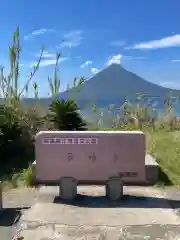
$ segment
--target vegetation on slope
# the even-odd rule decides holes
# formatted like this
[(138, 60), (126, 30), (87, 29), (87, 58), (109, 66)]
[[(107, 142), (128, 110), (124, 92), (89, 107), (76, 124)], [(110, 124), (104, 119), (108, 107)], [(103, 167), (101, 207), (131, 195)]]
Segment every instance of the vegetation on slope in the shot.
[[(82, 118), (78, 107), (73, 99), (70, 99), (66, 101), (57, 101), (56, 97), (59, 92), (60, 85), (60, 81), (58, 77), (58, 67), (60, 55), (61, 54), (57, 53), (57, 59), (54, 71), (53, 79), (48, 77), (49, 86), (51, 91), (52, 99), (52, 103), (49, 108), (39, 106), (38, 101), (38, 85), (36, 82), (32, 82), (33, 77), (39, 68), (43, 54), (44, 48), (42, 48), (39, 60), (35, 65), (26, 82), (22, 89), (19, 89), (19, 67), (21, 48), (19, 38), (19, 29), (18, 27), (13, 36), (13, 41), (10, 49), (10, 72), (5, 78), (3, 68), (1, 67), (0, 83), (1, 91), (0, 90), (1, 97), (4, 101), (0, 106), (0, 151), (1, 155), (0, 170), (0, 176), (2, 180), (11, 180), (13, 187), (18, 186), (17, 181), (24, 179), (25, 183), (30, 185), (30, 176), (32, 175), (31, 164), (34, 159), (34, 135), (40, 130), (56, 130), (60, 129), (79, 130), (77, 129), (86, 130), (86, 123)], [(22, 103), (21, 98), (28, 90), (30, 84), (33, 84), (34, 90), (34, 96), (37, 101), (34, 106), (27, 106)], [(79, 86), (83, 83), (84, 78), (76, 79), (75, 77), (74, 82), (74, 87)]]
[(148, 150), (156, 159), (159, 165), (162, 170), (160, 176), (160, 182), (161, 182), (167, 185), (175, 184), (176, 185), (180, 185), (180, 133), (178, 132), (157, 131), (150, 134), (151, 138), (148, 145)]
[[(34, 159), (34, 136), (40, 130), (79, 130), (94, 129), (102, 128), (105, 116), (102, 112), (100, 119), (94, 123), (89, 120), (85, 122), (80, 113), (76, 101), (76, 96), (72, 96), (69, 100), (56, 101), (60, 88), (60, 81), (58, 77), (58, 65), (60, 56), (57, 52), (57, 61), (55, 66), (53, 78), (48, 77), (48, 81), (52, 96), (52, 104), (47, 108), (39, 104), (38, 97), (38, 84), (33, 81), (33, 77), (39, 68), (43, 54), (44, 48), (42, 48), (40, 57), (38, 61), (22, 89), (19, 89), (19, 66), (21, 49), (19, 39), (19, 27), (13, 35), (13, 41), (10, 50), (10, 72), (5, 78), (2, 66), (0, 77), (1, 96), (4, 100), (0, 107), (0, 152), (1, 156), (0, 167), (0, 178), (3, 180), (10, 180), (13, 187), (18, 186), (20, 180), (29, 185), (31, 184), (32, 171), (31, 164)], [(129, 130), (134, 129), (140, 129), (146, 133), (147, 137), (147, 147), (149, 152), (156, 158), (161, 168), (168, 176), (162, 175), (161, 180), (167, 183), (180, 184), (180, 178), (179, 178), (180, 164), (179, 158), (180, 152), (180, 135), (178, 132), (180, 128), (180, 122), (174, 111), (173, 105), (171, 100), (171, 96), (167, 96), (167, 100), (165, 101), (163, 117), (159, 118), (157, 110), (147, 105), (145, 100), (142, 94), (137, 94), (137, 104), (132, 104), (127, 98), (123, 106), (120, 106), (120, 113), (110, 105), (108, 111), (112, 113), (111, 124), (113, 129)], [(33, 84), (34, 90), (34, 96), (37, 100), (35, 104), (31, 106), (23, 104), (21, 98), (28, 90), (30, 84)], [(75, 78), (73, 87), (82, 87), (85, 80), (83, 77), (79, 79)], [(92, 114), (96, 114), (99, 110), (94, 103), (92, 106)], [(177, 104), (179, 99), (177, 97)]]

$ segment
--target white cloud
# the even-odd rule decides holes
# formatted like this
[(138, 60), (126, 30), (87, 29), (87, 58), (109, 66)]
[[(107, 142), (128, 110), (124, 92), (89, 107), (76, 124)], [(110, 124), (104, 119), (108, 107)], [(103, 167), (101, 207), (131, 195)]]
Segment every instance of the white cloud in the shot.
[(91, 72), (95, 74), (99, 72), (101, 70), (97, 68), (91, 68)]
[(107, 66), (113, 64), (113, 63), (120, 64), (121, 62), (121, 60), (123, 56), (121, 54), (117, 54), (119, 55), (116, 55), (109, 57), (107, 63), (106, 64)]
[(36, 30), (32, 32), (32, 35), (40, 35), (45, 33), (46, 31), (47, 33), (47, 29), (43, 28), (42, 29)]
[(134, 60), (132, 59), (138, 60), (142, 60), (146, 59), (146, 57), (140, 56), (133, 56), (123, 55), (122, 57), (123, 59)]
[(49, 53), (44, 53), (43, 56), (43, 58), (54, 58), (56, 55), (57, 54)]
[(93, 61), (87, 61), (79, 67), (84, 68), (93, 63), (91, 62)]
[[(44, 51), (42, 57), (43, 59), (47, 58), (51, 58), (50, 59), (52, 58), (55, 59), (56, 57), (56, 53), (51, 51)], [(36, 54), (36, 58), (37, 56), (39, 59), (41, 52), (40, 52)]]
[(175, 60), (170, 60), (173, 62), (180, 62), (180, 59), (173, 59)]
[(76, 58), (78, 59), (82, 59), (82, 56), (77, 56)]
[(132, 57), (134, 56), (123, 56), (123, 58), (130, 59), (134, 58)]
[(124, 56), (126, 55), (122, 56), (124, 58), (122, 59), (135, 60), (142, 60), (146, 59), (146, 57), (138, 56)]
[(160, 82), (160, 85), (167, 88), (178, 89), (180, 89), (180, 82), (174, 81), (163, 81), (165, 82)]
[(124, 41), (114, 41), (108, 44), (111, 46), (118, 47), (124, 46), (126, 42)]
[(127, 48), (130, 49), (153, 49), (164, 48), (175, 47), (180, 46), (180, 34), (176, 34), (176, 35), (169, 36), (162, 38), (158, 40), (154, 40), (145, 42), (141, 42), (132, 46), (132, 47)]
[(146, 59), (146, 57), (135, 57), (135, 59), (141, 60)]
[(82, 31), (78, 30), (76, 31), (72, 31), (64, 35), (64, 38), (68, 39), (73, 38), (82, 34)]
[[(44, 59), (46, 60), (41, 60), (40, 65), (40, 67), (43, 67), (51, 65), (55, 65), (56, 63), (56, 59)], [(63, 57), (59, 59), (59, 63), (67, 60), (67, 58), (65, 57)], [(33, 65), (37, 63), (32, 63), (28, 66), (32, 67), (35, 66)]]
[(51, 65), (55, 65), (56, 63), (56, 59), (45, 59), (47, 60), (42, 60), (40, 64), (40, 67), (43, 67)]
[(77, 47), (79, 46), (83, 38), (82, 35), (82, 31), (74, 31), (70, 32), (66, 34), (63, 36), (63, 40), (62, 45), (61, 43), (58, 47), (57, 45), (57, 48), (62, 48), (69, 47), (67, 48)]
[(128, 56), (119, 54), (117, 55), (111, 56), (109, 57), (107, 63), (106, 61), (106, 66), (110, 65), (114, 63), (119, 64), (121, 64), (123, 58), (123, 60), (141, 60), (146, 59), (145, 57), (137, 56)]
[(34, 36), (42, 35), (46, 33), (47, 32), (51, 32), (56, 31), (51, 29), (41, 28), (43, 29), (36, 30), (25, 36), (24, 35), (24, 40), (28, 40)]
[(30, 40), (28, 39), (32, 36), (30, 35), (26, 35), (25, 37), (24, 35), (24, 40)]

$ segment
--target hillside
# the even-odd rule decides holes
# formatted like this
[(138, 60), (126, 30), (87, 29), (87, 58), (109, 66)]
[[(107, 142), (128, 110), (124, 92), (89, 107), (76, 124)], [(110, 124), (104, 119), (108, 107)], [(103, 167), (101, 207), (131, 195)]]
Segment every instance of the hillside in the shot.
[(166, 97), (170, 91), (173, 91), (173, 94), (176, 95), (180, 94), (180, 91), (167, 88), (151, 83), (147, 81), (133, 73), (126, 70), (119, 64), (112, 64), (88, 80), (81, 89), (81, 90), (78, 94), (72, 89), (67, 92), (60, 93), (58, 98), (62, 98), (66, 99), (75, 94), (77, 97), (78, 102), (86, 102), (88, 101), (103, 102), (108, 104), (113, 103), (117, 103), (126, 96), (128, 96), (133, 99), (135, 98), (137, 93), (143, 93), (151, 97), (158, 97), (162, 98)]
[[(78, 92), (77, 88), (73, 89), (70, 89), (67, 91), (58, 94), (58, 99), (67, 99), (74, 96), (79, 104), (82, 108), (89, 103), (95, 103), (99, 106), (103, 107), (109, 104), (118, 104), (123, 101), (124, 97), (128, 96), (130, 99), (134, 99), (137, 93), (143, 93), (151, 97), (156, 97), (162, 99), (166, 97), (171, 90), (174, 95), (180, 95), (180, 90), (174, 90), (157, 85), (149, 82), (140, 77), (133, 73), (128, 71), (118, 64), (112, 64), (98, 73), (87, 81), (81, 88), (82, 89)], [(41, 103), (49, 104), (51, 101), (51, 99), (40, 99)], [(32, 98), (25, 101), (32, 102), (33, 100)]]

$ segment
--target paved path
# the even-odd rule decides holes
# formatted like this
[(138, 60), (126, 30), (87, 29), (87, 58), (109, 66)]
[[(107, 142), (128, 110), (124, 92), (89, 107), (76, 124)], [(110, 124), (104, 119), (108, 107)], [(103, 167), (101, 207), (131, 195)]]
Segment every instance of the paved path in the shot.
[(22, 214), (35, 203), (39, 201), (51, 201), (53, 200), (53, 196), (47, 195), (45, 196), (38, 191), (33, 189), (21, 188), (17, 188), (19, 189), (13, 189), (7, 192), (3, 192), (3, 206), (4, 210), (0, 215), (0, 239), (4, 240), (8, 240), (12, 239), (20, 225), (20, 221), (19, 220)]
[[(55, 199), (54, 204), (49, 197), (49, 201), (40, 200), (35, 203), (30, 210), (27, 210), (22, 217), (21, 221), (23, 229), (22, 229), (21, 233), (25, 240), (43, 240), (52, 239), (56, 240), (63, 239), (63, 240), (70, 239), (97, 239), (101, 240), (110, 239), (116, 240), (117, 239), (135, 239), (139, 240), (144, 239), (152, 239), (175, 240), (180, 238), (180, 219), (170, 206), (168, 200), (164, 199), (165, 195), (161, 196), (160, 191), (154, 188), (140, 187), (125, 187), (125, 197), (118, 203), (114, 204), (106, 199), (104, 196), (104, 189), (101, 187), (80, 187), (77, 199), (72, 202), (64, 202), (57, 198)], [(58, 194), (58, 188), (41, 188), (39, 192), (41, 196), (54, 196)], [(173, 203), (177, 204), (180, 202), (174, 201)]]
[(21, 208), (15, 207), (17, 208), (12, 208), (12, 206), (6, 202), (4, 202), (4, 209), (2, 213), (1, 211), (0, 218), (0, 239), (7, 240), (8, 240), (12, 239), (15, 234), (16, 234), (17, 230), (19, 227), (19, 222), (22, 212), (26, 210), (28, 208)]

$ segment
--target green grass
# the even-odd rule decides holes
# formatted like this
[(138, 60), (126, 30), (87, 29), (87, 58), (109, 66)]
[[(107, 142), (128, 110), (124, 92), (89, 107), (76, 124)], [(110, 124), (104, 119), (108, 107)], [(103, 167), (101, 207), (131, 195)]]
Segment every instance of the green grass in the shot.
[(161, 170), (160, 175), (160, 181), (166, 185), (172, 183), (170, 184), (176, 185), (180, 185), (180, 134), (164, 131), (155, 131), (157, 132), (152, 132), (147, 134), (147, 151), (154, 157), (155, 157), (159, 165)]
[[(156, 160), (159, 165), (159, 180), (158, 185), (180, 185), (180, 131), (176, 131), (172, 132), (167, 130), (168, 129), (159, 129), (155, 131), (152, 130), (152, 128), (147, 128), (147, 127), (142, 129), (146, 136), (146, 144), (147, 152), (151, 154)], [(122, 128), (124, 130), (138, 130), (138, 128), (133, 126), (128, 126)], [(122, 130), (122, 129), (116, 129), (118, 130)], [(107, 129), (110, 130), (112, 129)]]
[(31, 187), (32, 185), (32, 169), (31, 164), (34, 159), (33, 154), (27, 154), (27, 156), (22, 156), (18, 158), (14, 158), (9, 161), (8, 164), (4, 165), (3, 166), (0, 170), (0, 180), (1, 180), (3, 184), (3, 188), (5, 191), (10, 189), (19, 187), (24, 186)]
[(32, 186), (33, 174), (33, 169), (31, 165), (29, 165), (29, 167), (23, 170), (22, 175), (24, 184), (28, 187)]
[(10, 189), (12, 189), (20, 187), (32, 187), (32, 179), (33, 175), (32, 168), (30, 165), (28, 168), (24, 169), (21, 172), (17, 173), (12, 174), (14, 175), (9, 175), (7, 174), (3, 176), (2, 181), (3, 190), (6, 191)]

